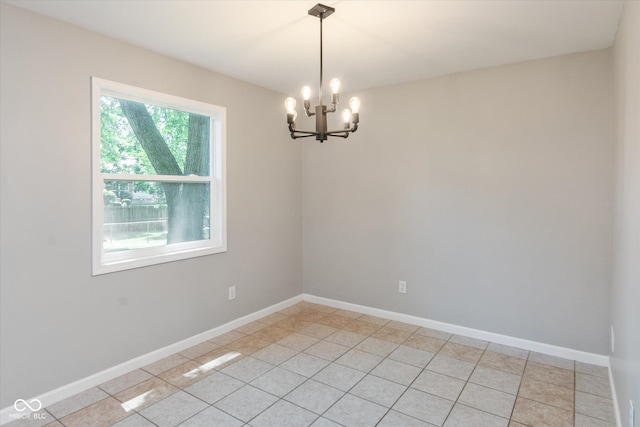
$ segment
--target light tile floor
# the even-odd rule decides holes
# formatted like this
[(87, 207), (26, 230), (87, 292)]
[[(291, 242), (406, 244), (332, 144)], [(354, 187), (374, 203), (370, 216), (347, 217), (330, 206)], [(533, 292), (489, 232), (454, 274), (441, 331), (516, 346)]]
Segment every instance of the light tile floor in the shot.
[(395, 426), (494, 427), (550, 426), (601, 427), (615, 425), (607, 368), (545, 355), (425, 328), (306, 302), (302, 302), (130, 373), (46, 408), (39, 419), (13, 421), (9, 426), (106, 426), (131, 427), (210, 426), (221, 427), (242, 426), (265, 427)]

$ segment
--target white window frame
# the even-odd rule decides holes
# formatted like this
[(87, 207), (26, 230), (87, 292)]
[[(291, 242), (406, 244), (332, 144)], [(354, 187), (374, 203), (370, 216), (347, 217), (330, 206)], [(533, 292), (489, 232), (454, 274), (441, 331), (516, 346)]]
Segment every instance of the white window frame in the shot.
[[(226, 200), (226, 108), (206, 103), (161, 93), (94, 77), (92, 77), (92, 115), (92, 211), (93, 245), (93, 276), (97, 275), (196, 257), (219, 253), (227, 251)], [(211, 173), (207, 176), (180, 176), (125, 174), (110, 174), (101, 172), (101, 114), (100, 99), (103, 95), (211, 117), (210, 163)], [(190, 183), (208, 183), (210, 191), (210, 238), (204, 240), (172, 244), (135, 250), (107, 253), (103, 250), (104, 230), (104, 204), (103, 189), (105, 180), (140, 181), (172, 181)]]

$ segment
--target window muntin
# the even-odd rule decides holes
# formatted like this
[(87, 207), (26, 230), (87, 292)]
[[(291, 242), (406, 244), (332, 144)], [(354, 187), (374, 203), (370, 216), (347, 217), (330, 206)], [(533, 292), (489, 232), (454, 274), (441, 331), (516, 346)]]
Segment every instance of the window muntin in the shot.
[(93, 162), (93, 266), (93, 274), (99, 274), (226, 251), (225, 142), (226, 110), (221, 107), (150, 91), (100, 79), (92, 78)]

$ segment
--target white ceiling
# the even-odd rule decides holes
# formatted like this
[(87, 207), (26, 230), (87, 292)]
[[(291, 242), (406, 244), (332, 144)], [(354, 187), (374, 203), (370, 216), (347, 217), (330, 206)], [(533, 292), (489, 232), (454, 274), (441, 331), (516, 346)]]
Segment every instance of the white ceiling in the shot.
[[(511, 63), (609, 47), (613, 43), (623, 6), (623, 0), (461, 0), (385, 1), (327, 0), (322, 3), (334, 7), (337, 11), (323, 22), (325, 85), (331, 77), (341, 78), (345, 92)], [(299, 95), (299, 88), (305, 84), (317, 89), (319, 77), (319, 20), (306, 12), (318, 2), (302, 0), (275, 1), (261, 0), (248, 1), (134, 0), (36, 0), (13, 0), (8, 2), (103, 34), (249, 82), (284, 93)]]

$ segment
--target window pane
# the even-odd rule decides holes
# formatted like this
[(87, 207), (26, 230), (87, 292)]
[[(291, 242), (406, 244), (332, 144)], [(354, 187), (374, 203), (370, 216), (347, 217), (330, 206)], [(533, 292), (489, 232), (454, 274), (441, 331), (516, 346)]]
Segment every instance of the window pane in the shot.
[(107, 96), (100, 96), (101, 172), (110, 174), (183, 175), (209, 176), (210, 171), (209, 157), (211, 117)]
[(186, 183), (135, 181), (105, 181), (103, 193), (104, 205), (104, 234), (103, 248), (106, 253), (148, 248), (170, 244), (206, 240), (210, 239), (210, 216), (209, 183)]

